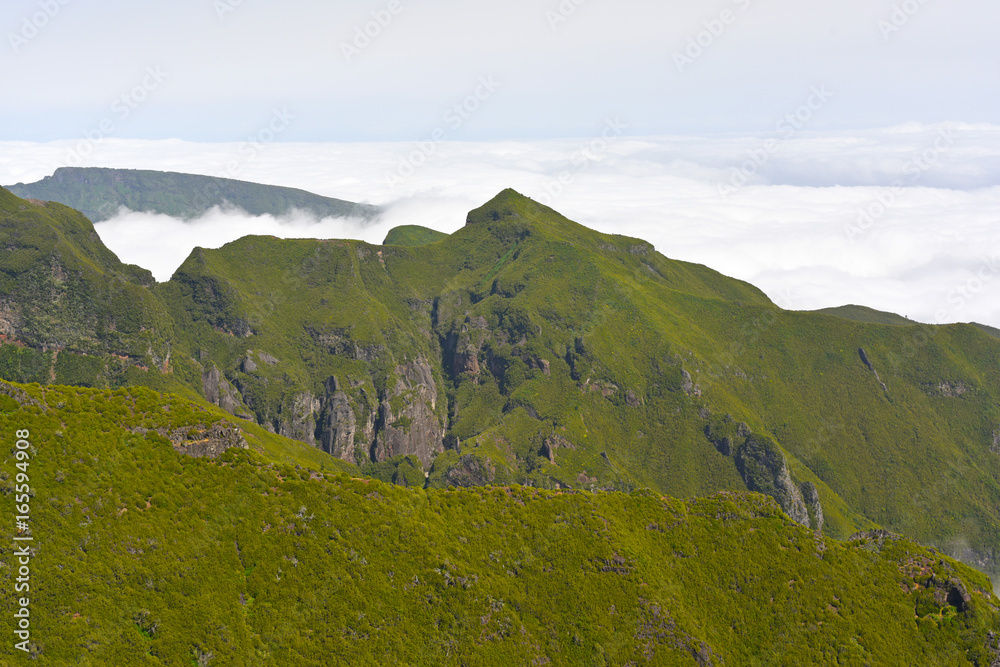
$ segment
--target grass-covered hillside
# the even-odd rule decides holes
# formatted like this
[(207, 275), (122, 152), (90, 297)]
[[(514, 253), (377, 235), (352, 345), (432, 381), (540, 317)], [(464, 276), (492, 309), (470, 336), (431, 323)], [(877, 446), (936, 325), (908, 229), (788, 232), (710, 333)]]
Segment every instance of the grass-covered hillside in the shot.
[[(23, 653), (10, 638), (0, 648), (2, 664), (75, 665), (619, 665), (993, 665), (998, 658), (999, 611), (986, 576), (910, 541), (875, 531), (840, 543), (793, 522), (765, 495), (723, 493), (697, 500), (675, 500), (645, 489), (629, 493), (544, 490), (515, 485), (424, 490), (358, 478), (347, 465), (293, 465), (295, 444), (204, 406), (142, 388), (107, 390), (0, 384), (0, 431), (12, 452), (0, 471), (0, 506), (8, 517), (27, 513), (29, 529), (17, 531), (7, 520), (0, 536), (0, 603), (8, 620), (26, 607), (29, 621)], [(230, 445), (211, 456), (194, 457), (210, 432)], [(25, 559), (13, 551), (28, 545), (27, 575), (17, 573)], [(14, 593), (17, 577), (27, 578), (28, 589)]]
[(379, 207), (320, 196), (303, 190), (247, 182), (226, 178), (172, 172), (88, 167), (60, 167), (54, 174), (34, 183), (7, 186), (8, 190), (21, 197), (61, 203), (82, 211), (91, 221), (98, 222), (112, 218), (122, 206), (130, 210), (163, 214), (186, 219), (197, 217), (214, 207), (236, 207), (252, 215), (282, 216), (296, 210), (308, 213), (318, 218), (333, 217), (357, 217), (368, 219), (376, 217), (381, 211)]
[[(196, 397), (396, 484), (436, 488), (518, 484), (553, 490), (652, 490), (677, 497), (708, 496), (720, 491), (757, 491), (773, 497), (794, 521), (840, 539), (878, 525), (939, 548), (991, 573), (999, 571), (1000, 516), (1000, 341), (977, 327), (890, 324), (830, 314), (782, 311), (754, 287), (702, 266), (667, 259), (642, 240), (594, 232), (508, 189), (469, 215), (465, 228), (434, 242), (417, 246), (247, 237), (216, 250), (196, 249), (169, 282), (139, 288), (151, 305), (139, 332), (162, 332), (166, 350), (155, 365), (114, 347), (39, 349), (14, 327), (10, 345), (0, 348), (0, 370), (9, 381), (47, 381), (25, 369), (52, 367), (47, 380), (112, 389), (139, 384)], [(12, 198), (4, 209), (44, 228), (46, 210)], [(24, 260), (20, 275), (43, 276), (52, 263), (44, 253)], [(47, 291), (33, 286), (29, 301), (10, 299), (24, 308), (50, 309)]]
[(389, 231), (382, 245), (409, 246), (418, 246), (430, 244), (446, 238), (448, 235), (442, 232), (416, 225), (404, 225), (393, 228)]

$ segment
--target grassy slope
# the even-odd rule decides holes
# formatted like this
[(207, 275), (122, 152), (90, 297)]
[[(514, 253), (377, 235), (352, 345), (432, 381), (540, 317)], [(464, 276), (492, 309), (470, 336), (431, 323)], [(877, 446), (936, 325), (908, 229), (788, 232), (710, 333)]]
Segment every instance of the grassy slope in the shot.
[[(381, 247), (353, 241), (314, 241), (248, 237), (216, 250), (196, 250), (171, 282), (154, 288), (175, 322), (171, 378), (195, 394), (201, 386), (197, 362), (216, 364), (232, 379), (242, 379), (263, 414), (274, 414), (304, 389), (318, 394), (330, 375), (356, 383), (355, 396), (374, 395), (394, 364), (420, 357), (432, 360), (440, 394), (437, 409), (461, 447), (444, 452), (431, 470), (430, 484), (444, 487), (470, 458), (493, 470), (492, 481), (554, 487), (630, 489), (645, 486), (678, 496), (706, 495), (721, 489), (746, 490), (732, 456), (721, 453), (704, 437), (708, 422), (728, 413), (788, 452), (792, 476), (818, 486), (830, 535), (844, 537), (875, 522), (976, 561), (1000, 548), (1000, 468), (990, 444), (1000, 425), (1000, 342), (972, 326), (888, 325), (778, 309), (758, 290), (702, 266), (667, 260), (641, 240), (595, 233), (510, 190), (470, 214), (468, 225), (441, 242), (421, 247)], [(374, 363), (332, 354), (308, 332), (334, 333), (376, 353)], [(448, 344), (455, 339), (478, 350), (481, 371), (477, 378), (453, 372)], [(280, 361), (249, 376), (238, 369), (248, 350), (265, 350)], [(541, 453), (544, 444), (562, 437), (554, 465)], [(859, 357), (863, 347), (886, 389)], [(685, 389), (685, 371), (701, 391)], [(995, 572), (993, 561), (978, 565)]]
[(820, 309), (812, 312), (820, 314), (832, 315), (855, 321), (878, 324), (913, 325), (919, 323), (897, 314), (881, 311), (858, 305), (847, 305), (838, 307)]
[(9, 186), (9, 190), (21, 197), (60, 202), (79, 210), (96, 223), (111, 218), (123, 206), (131, 210), (158, 213), (184, 218), (197, 217), (214, 206), (233, 205), (253, 215), (284, 215), (295, 209), (308, 212), (318, 217), (356, 216), (368, 219), (379, 214), (380, 208), (321, 196), (302, 190), (199, 175), (156, 171), (97, 168), (64, 168), (59, 169), (52, 175), (34, 183)]
[(448, 234), (424, 227), (416, 225), (406, 225), (393, 228), (388, 233), (382, 245), (409, 246), (420, 246), (430, 244), (446, 238)]
[[(649, 492), (589, 494), (501, 486), (447, 491), (404, 489), (369, 480), (269, 463), (255, 453), (232, 450), (216, 461), (179, 456), (165, 439), (154, 434), (136, 435), (128, 427), (181, 426), (220, 418), (205, 408), (143, 389), (105, 391), (24, 385), (0, 397), (0, 433), (30, 430), (31, 529), (36, 553), (30, 564), (32, 649), (39, 665), (121, 664), (304, 665), (391, 663), (420, 665), (581, 664), (745, 665), (862, 664), (895, 665), (988, 665), (995, 656), (986, 633), (1000, 629), (1000, 616), (985, 576), (905, 540), (865, 539), (845, 543), (819, 537), (789, 520), (763, 495), (723, 494), (709, 499), (677, 501)], [(13, 515), (13, 460), (0, 474), (4, 512)], [(14, 609), (10, 548), (6, 549), (2, 603), (9, 615)], [(8, 661), (21, 660), (7, 641), (0, 650)], [(12, 544), (9, 522), (2, 541)]]

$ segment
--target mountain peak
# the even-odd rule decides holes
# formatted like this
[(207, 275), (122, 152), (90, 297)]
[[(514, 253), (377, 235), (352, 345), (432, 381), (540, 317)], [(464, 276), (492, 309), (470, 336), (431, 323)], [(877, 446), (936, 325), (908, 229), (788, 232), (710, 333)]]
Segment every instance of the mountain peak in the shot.
[(530, 220), (537, 221), (548, 214), (556, 214), (553, 210), (543, 206), (526, 196), (508, 187), (480, 207), (471, 211), (467, 217), (466, 226), (512, 218), (525, 218)]

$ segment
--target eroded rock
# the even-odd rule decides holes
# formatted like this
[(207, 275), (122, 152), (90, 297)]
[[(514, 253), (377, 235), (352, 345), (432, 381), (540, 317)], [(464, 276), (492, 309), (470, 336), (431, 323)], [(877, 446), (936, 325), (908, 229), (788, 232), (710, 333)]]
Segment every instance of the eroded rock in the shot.
[(396, 384), (381, 400), (372, 455), (373, 461), (384, 461), (399, 455), (416, 455), (427, 470), (435, 457), (444, 450), (443, 440), (444, 429), (435, 411), (437, 398), (437, 387), (430, 365), (424, 358), (395, 367)]
[(132, 432), (144, 435), (150, 431), (155, 432), (169, 440), (177, 452), (194, 457), (215, 458), (230, 448), (249, 449), (249, 446), (241, 430), (233, 424), (220, 421), (207, 427), (203, 424), (181, 427), (174, 429), (160, 428), (151, 430), (140, 427), (132, 428)]
[(790, 518), (806, 527), (810, 525), (808, 511), (799, 488), (793, 483), (783, 454), (769, 438), (752, 434), (737, 451), (735, 457), (738, 470), (743, 478), (749, 490), (766, 494), (774, 498)]

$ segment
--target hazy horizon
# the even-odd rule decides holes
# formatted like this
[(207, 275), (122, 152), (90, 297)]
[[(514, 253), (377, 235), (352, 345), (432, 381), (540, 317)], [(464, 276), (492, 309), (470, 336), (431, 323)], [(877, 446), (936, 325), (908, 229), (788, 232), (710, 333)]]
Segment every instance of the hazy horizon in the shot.
[(698, 262), (757, 285), (782, 306), (805, 309), (856, 303), (930, 322), (977, 320), (1000, 327), (997, 202), (1000, 191), (1000, 46), (991, 33), (1000, 20), (1000, 5), (982, 0), (877, 0), (805, 5), (791, 0), (721, 0), (717, 3), (577, 0), (515, 0), (469, 4), (446, 0), (356, 0), (334, 4), (305, 0), (179, 0), (173, 3), (75, 2), (68, 0), (10, 0), (0, 9), (5, 45), (0, 48), (9, 94), (0, 98), (0, 183), (31, 182), (62, 166), (85, 165), (184, 171), (301, 188), (325, 195), (389, 206), (383, 224), (356, 230), (348, 221), (252, 220), (220, 211), (191, 226), (134, 213), (99, 225), (103, 239), (124, 258), (167, 277), (194, 245), (220, 244), (249, 229), (278, 234), (361, 236), (372, 243), (391, 224), (419, 224), (449, 232), (461, 226), (465, 213), (510, 186), (593, 228), (648, 239), (667, 257)]

